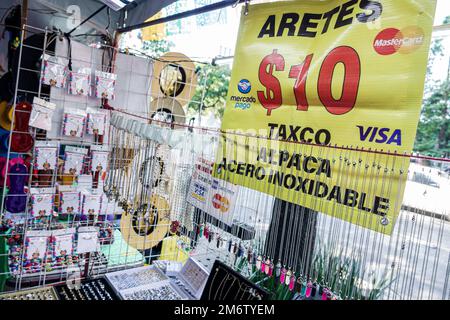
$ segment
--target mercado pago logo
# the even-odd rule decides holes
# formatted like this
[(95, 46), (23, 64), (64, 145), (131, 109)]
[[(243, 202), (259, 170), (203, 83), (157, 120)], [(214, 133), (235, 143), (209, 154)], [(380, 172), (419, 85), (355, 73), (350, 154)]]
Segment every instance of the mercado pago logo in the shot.
[(234, 104), (234, 108), (238, 109), (245, 110), (250, 108), (252, 104), (256, 103), (256, 98), (252, 96), (248, 96), (248, 95), (251, 91), (252, 87), (250, 81), (246, 79), (241, 79), (237, 84), (237, 88), (239, 92), (239, 93), (243, 94), (243, 96), (239, 95), (234, 95), (230, 97), (230, 102), (231, 100)]

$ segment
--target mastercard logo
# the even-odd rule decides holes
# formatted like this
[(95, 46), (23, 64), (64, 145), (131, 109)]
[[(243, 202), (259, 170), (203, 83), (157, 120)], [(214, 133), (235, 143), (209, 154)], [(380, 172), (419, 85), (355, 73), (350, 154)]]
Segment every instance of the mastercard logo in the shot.
[(423, 45), (425, 37), (424, 32), (420, 27), (414, 26), (409, 26), (401, 30), (394, 28), (389, 28), (385, 29), (378, 33), (374, 40), (373, 45), (376, 52), (381, 55), (390, 55), (394, 54), (398, 52), (402, 54), (408, 54), (413, 52), (419, 49)]
[(222, 196), (221, 195), (216, 193), (213, 198), (212, 201), (213, 207), (216, 209), (218, 209), (223, 213), (227, 212), (229, 209), (229, 201), (226, 197)]

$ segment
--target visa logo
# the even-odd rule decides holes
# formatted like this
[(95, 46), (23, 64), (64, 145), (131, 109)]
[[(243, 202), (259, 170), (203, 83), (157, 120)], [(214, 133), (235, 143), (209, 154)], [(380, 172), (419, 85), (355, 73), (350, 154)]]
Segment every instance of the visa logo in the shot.
[(401, 130), (397, 129), (392, 132), (390, 128), (386, 128), (370, 127), (365, 128), (362, 126), (357, 126), (359, 130), (360, 138), (361, 141), (375, 142), (376, 143), (396, 144), (400, 147), (402, 143), (401, 140)]

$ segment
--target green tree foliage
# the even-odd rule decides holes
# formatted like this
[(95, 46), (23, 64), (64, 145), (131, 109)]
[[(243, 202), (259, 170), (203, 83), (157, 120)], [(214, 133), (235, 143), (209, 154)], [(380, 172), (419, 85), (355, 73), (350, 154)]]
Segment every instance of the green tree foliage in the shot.
[(230, 67), (224, 65), (220, 66), (203, 65), (198, 68), (198, 83), (195, 94), (189, 105), (189, 109), (198, 113), (200, 106), (202, 111), (212, 111), (216, 117), (220, 118), (223, 116), (227, 94), (231, 73)]
[[(415, 145), (415, 151), (435, 156), (449, 156), (450, 152), (450, 112), (449, 108), (450, 88), (450, 69), (446, 79), (442, 81), (433, 81), (431, 78), (431, 68), (435, 62), (436, 58), (444, 56), (444, 51), (441, 38), (432, 42), (430, 57), (428, 64), (424, 98), (420, 118)], [(444, 20), (444, 24), (450, 23), (450, 16)]]
[(143, 41), (143, 45), (142, 50), (148, 55), (154, 57), (159, 57), (165, 53), (170, 51), (174, 44), (172, 42), (162, 39), (164, 40), (159, 40)]

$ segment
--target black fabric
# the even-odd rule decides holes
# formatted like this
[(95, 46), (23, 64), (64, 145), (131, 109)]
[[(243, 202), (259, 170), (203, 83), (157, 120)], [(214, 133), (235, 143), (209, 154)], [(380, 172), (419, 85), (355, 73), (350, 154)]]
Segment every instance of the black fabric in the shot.
[[(269, 257), (275, 264), (279, 259), (282, 264), (286, 263), (290, 260), (297, 261), (297, 265), (287, 266), (299, 273), (305, 274), (311, 270), (312, 260), (317, 228), (317, 212), (301, 206), (278, 199), (274, 202), (272, 217), (266, 239), (264, 254)], [(288, 232), (289, 228), (292, 232), (290, 238)], [(294, 249), (288, 250), (289, 247)], [(296, 244), (299, 246), (292, 246)]]
[(0, 79), (0, 101), (9, 101), (13, 98), (14, 92), (13, 77), (12, 72), (6, 72)]
[[(39, 89), (40, 83), (41, 60), (43, 51), (45, 37), (45, 33), (31, 35), (31, 36), (24, 40), (24, 44), (30, 46), (30, 47), (23, 46), (22, 51), (21, 66), (18, 89), (19, 89), (18, 95), (23, 99), (31, 103)], [(56, 36), (53, 32), (47, 35), (47, 43), (46, 54), (54, 54), (57, 39), (53, 40)], [(13, 86), (15, 86), (17, 75), (20, 52), (18, 49), (15, 53), (13, 60)], [(41, 94), (48, 97), (50, 93), (50, 86), (46, 85), (42, 85)], [(27, 71), (22, 68), (28, 69), (34, 71)]]
[(8, 49), (8, 70), (10, 71), (12, 68), (13, 59), (12, 58), (18, 49), (19, 42), (20, 37), (21, 17), (21, 7), (22, 6), (18, 5), (12, 9), (9, 14), (5, 19), (5, 27), (4, 32), (7, 32), (9, 34)]

